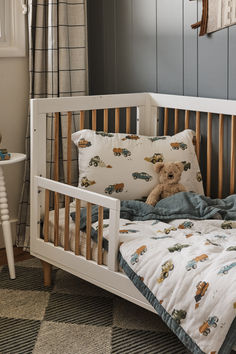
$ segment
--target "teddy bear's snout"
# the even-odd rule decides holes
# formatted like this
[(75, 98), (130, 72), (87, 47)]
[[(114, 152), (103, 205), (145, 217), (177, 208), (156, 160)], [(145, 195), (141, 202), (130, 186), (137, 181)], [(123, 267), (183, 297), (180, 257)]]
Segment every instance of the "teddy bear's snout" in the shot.
[(173, 179), (174, 178), (174, 174), (171, 172), (172, 173), (168, 173), (168, 179)]

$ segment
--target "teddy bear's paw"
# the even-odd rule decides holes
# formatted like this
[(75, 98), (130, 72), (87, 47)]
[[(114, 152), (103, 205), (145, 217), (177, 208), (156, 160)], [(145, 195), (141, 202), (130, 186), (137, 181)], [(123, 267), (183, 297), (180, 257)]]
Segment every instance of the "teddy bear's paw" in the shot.
[(148, 197), (146, 201), (146, 205), (147, 204), (154, 206), (155, 206), (157, 201), (156, 198), (152, 197)]

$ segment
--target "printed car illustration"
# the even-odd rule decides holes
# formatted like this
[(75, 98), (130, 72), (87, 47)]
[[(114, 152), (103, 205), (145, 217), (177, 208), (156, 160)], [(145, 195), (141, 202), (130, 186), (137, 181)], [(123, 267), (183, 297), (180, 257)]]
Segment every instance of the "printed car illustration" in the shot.
[(114, 134), (103, 132), (96, 132), (97, 135), (101, 135), (103, 137), (113, 137), (114, 135)]
[(174, 265), (171, 260), (166, 261), (163, 265), (162, 263), (162, 269), (160, 277), (157, 280), (157, 282), (160, 283), (166, 278), (169, 276), (169, 271), (172, 271), (174, 269)]
[(231, 246), (227, 248), (226, 251), (236, 251), (236, 246)]
[(209, 317), (207, 321), (206, 321), (200, 326), (199, 331), (202, 334), (206, 336), (210, 333), (210, 327), (216, 328), (217, 327), (217, 323), (219, 320), (217, 316), (211, 316), (213, 317)]
[(130, 229), (123, 229), (118, 231), (120, 232), (118, 233), (126, 234), (130, 233), (134, 233), (138, 232), (138, 230)]
[(95, 181), (88, 180), (88, 178), (87, 177), (83, 177), (81, 180), (81, 186), (86, 187), (87, 187), (96, 183)]
[(132, 140), (136, 140), (140, 139), (140, 137), (136, 135), (126, 135), (126, 137), (121, 139), (123, 141), (127, 140), (128, 139)]
[[(108, 225), (110, 224), (103, 224), (102, 228), (104, 229), (110, 226)], [(98, 230), (99, 226), (97, 224), (96, 229), (97, 230)]]
[(173, 150), (177, 150), (181, 149), (183, 150), (187, 149), (187, 145), (185, 143), (181, 142), (175, 142), (170, 144)]
[(226, 221), (225, 221), (221, 224), (221, 228), (224, 229), (232, 229), (232, 222)]
[(186, 171), (191, 168), (191, 163), (190, 162), (182, 161), (182, 162), (184, 166), (184, 171)]
[(196, 257), (188, 262), (186, 266), (187, 271), (191, 270), (192, 269), (196, 269), (197, 267), (197, 262), (200, 262), (198, 261), (202, 262), (207, 260), (208, 258), (209, 257), (205, 254), (203, 254), (201, 255), (197, 257)]
[(181, 244), (177, 243), (173, 246), (168, 248), (169, 252), (173, 253), (173, 252), (177, 251), (179, 252), (184, 248), (191, 246), (187, 244)]
[(131, 155), (131, 152), (125, 148), (113, 148), (113, 151), (115, 156), (119, 156), (124, 155), (122, 156), (126, 157)]
[(202, 181), (202, 177), (201, 172), (197, 172), (196, 174), (196, 178), (198, 182), (201, 182)]
[(9, 160), (11, 155), (8, 153), (2, 153), (0, 150), (0, 161)]
[(164, 140), (167, 138), (164, 136), (162, 137), (153, 137), (148, 139), (153, 142), (160, 140)]
[(163, 162), (163, 154), (159, 153), (155, 153), (150, 157), (145, 157), (144, 160), (150, 162), (154, 164), (158, 162)]
[(184, 222), (178, 226), (178, 229), (188, 229), (192, 228), (193, 224), (194, 226), (193, 222), (189, 221), (186, 221)]
[(79, 140), (78, 145), (79, 148), (83, 148), (90, 147), (91, 146), (91, 142), (88, 141), (83, 138)]
[(95, 156), (92, 158), (91, 159), (89, 163), (89, 166), (91, 166), (98, 167), (96, 166), (102, 167), (106, 167), (106, 164), (101, 160), (99, 156)]
[(143, 179), (147, 182), (151, 180), (152, 180), (152, 176), (144, 172), (136, 172), (132, 173), (133, 178), (136, 179)]
[(172, 226), (173, 227), (167, 228), (165, 228), (164, 231), (165, 234), (169, 234), (171, 231), (175, 231), (178, 229), (176, 228)]
[(178, 310), (174, 309), (172, 313), (172, 316), (177, 323), (180, 324), (182, 319), (185, 319), (187, 314), (187, 312), (183, 310)]
[(197, 289), (195, 297), (194, 297), (196, 302), (199, 302), (201, 299), (205, 294), (209, 286), (209, 283), (204, 281), (200, 281), (197, 285), (196, 287)]
[(217, 274), (227, 274), (229, 270), (236, 266), (236, 262), (234, 262), (228, 265), (223, 266)]
[(208, 245), (210, 244), (215, 246), (219, 246), (221, 245), (209, 239), (206, 239), (206, 240), (205, 244)]
[(123, 191), (124, 187), (124, 183), (121, 183), (117, 184), (110, 185), (106, 188), (105, 189), (105, 193), (110, 194), (112, 194), (114, 192), (118, 193)]
[(146, 245), (144, 245), (140, 247), (135, 251), (135, 253), (131, 255), (131, 261), (130, 261), (132, 265), (133, 265), (139, 261), (139, 256), (143, 255), (147, 250), (147, 249)]

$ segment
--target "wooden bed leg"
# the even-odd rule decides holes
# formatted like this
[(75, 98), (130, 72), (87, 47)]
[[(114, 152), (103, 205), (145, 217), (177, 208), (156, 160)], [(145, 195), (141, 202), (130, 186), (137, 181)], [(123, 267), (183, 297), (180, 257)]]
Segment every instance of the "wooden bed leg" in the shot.
[(52, 265), (44, 261), (41, 261), (43, 266), (44, 278), (44, 286), (47, 287), (51, 286), (51, 275)]

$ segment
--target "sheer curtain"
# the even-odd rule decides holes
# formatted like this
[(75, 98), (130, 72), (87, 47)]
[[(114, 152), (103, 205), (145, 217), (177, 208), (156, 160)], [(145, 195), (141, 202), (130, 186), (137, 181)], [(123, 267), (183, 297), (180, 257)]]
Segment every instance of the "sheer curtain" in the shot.
[[(87, 94), (87, 32), (86, 9), (86, 0), (30, 0), (28, 6), (29, 59), (30, 98), (59, 97), (84, 95)], [(29, 202), (30, 194), (30, 118), (28, 115), (28, 123), (26, 135), (26, 148), (27, 159), (25, 165), (24, 181), (20, 200), (17, 230), (17, 245), (25, 249), (29, 249), (29, 220), (30, 206)], [(47, 119), (47, 176), (53, 177), (53, 142), (54, 136), (52, 120)], [(60, 144), (61, 148), (60, 155), (60, 181), (64, 180), (66, 169), (63, 167), (66, 159), (66, 146), (63, 142), (66, 134), (66, 129), (63, 124), (63, 118), (60, 121)], [(77, 183), (77, 164), (76, 149), (72, 157), (72, 162), (74, 166), (72, 178), (72, 183)], [(74, 122), (72, 125), (72, 132), (77, 129)]]

